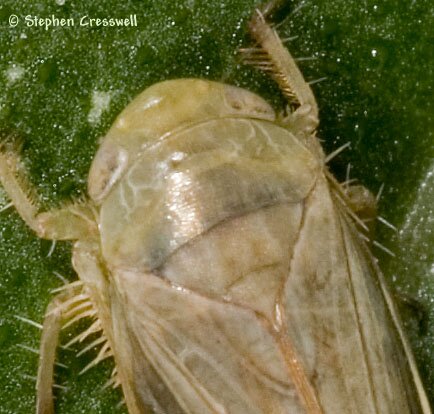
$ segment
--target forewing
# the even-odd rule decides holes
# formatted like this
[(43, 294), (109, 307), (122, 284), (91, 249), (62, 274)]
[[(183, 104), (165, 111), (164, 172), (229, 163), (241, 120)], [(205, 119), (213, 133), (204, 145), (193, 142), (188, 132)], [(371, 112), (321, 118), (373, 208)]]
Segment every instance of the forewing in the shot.
[(118, 286), (118, 304), (123, 303), (118, 309), (129, 309), (117, 314), (114, 319), (117, 333), (127, 339), (128, 352), (124, 352), (125, 365), (131, 368), (127, 386), (132, 392), (140, 407), (151, 406), (157, 412), (174, 414), (178, 413), (211, 414), (221, 413), (242, 414), (285, 414), (302, 413), (301, 403), (288, 373), (280, 347), (273, 334), (271, 326), (253, 311), (228, 303), (218, 301), (182, 288), (177, 288), (159, 277), (123, 271), (116, 275)]
[(387, 305), (377, 272), (372, 260), (350, 220), (332, 197), (326, 178), (318, 180), (314, 190), (306, 200), (302, 226), (294, 251), (283, 299), (288, 335), (292, 340), (325, 412), (329, 413), (422, 413), (408, 360), (395, 322)]

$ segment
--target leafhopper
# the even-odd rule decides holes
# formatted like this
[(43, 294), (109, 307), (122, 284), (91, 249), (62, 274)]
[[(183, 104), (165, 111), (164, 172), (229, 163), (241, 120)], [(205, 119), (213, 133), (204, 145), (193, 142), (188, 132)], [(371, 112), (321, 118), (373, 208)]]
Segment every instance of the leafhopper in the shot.
[(325, 156), (316, 135), (318, 111), (315, 99), (290, 54), (259, 12), (250, 22), (250, 31), (258, 46), (244, 51), (246, 61), (271, 74), (289, 103), (285, 115), (278, 115), (265, 100), (246, 90), (220, 83), (196, 79), (180, 79), (159, 83), (145, 90), (125, 108), (106, 135), (94, 159), (88, 178), (88, 200), (41, 213), (18, 166), (18, 155), (4, 146), (0, 157), (0, 180), (21, 218), (42, 238), (73, 241), (73, 265), (79, 279), (63, 287), (48, 307), (43, 326), (37, 386), (37, 413), (54, 413), (52, 385), (56, 349), (61, 328), (85, 318), (93, 319), (89, 328), (69, 342), (80, 342), (98, 331), (100, 351), (89, 367), (110, 356), (117, 364), (112, 384), (121, 386), (129, 413), (205, 414), (362, 413), (430, 413), (417, 370), (380, 271), (369, 252), (362, 235), (363, 229), (351, 191), (339, 184), (328, 171)]

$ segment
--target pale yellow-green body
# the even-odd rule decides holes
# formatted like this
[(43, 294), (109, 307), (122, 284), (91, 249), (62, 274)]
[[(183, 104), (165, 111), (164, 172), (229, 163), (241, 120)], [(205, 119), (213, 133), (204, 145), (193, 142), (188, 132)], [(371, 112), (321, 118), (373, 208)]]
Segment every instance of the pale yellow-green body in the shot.
[(116, 365), (113, 383), (122, 387), (129, 414), (143, 414), (151, 410), (158, 414), (385, 414), (430, 413), (429, 407), (413, 359), (381, 275), (358, 230), (358, 221), (346, 191), (329, 175), (315, 131), (318, 121), (316, 104), (311, 91), (277, 37), (260, 16), (253, 19), (251, 31), (271, 60), (273, 75), (294, 107), (287, 116), (278, 116), (262, 98), (240, 88), (204, 80), (182, 79), (159, 83), (147, 89), (126, 107), (105, 137), (93, 161), (88, 182), (90, 201), (40, 215), (29, 201), (22, 183), (16, 177), (14, 153), (0, 153), (0, 179), (22, 217), (41, 237), (74, 240), (73, 265), (81, 281), (65, 287), (48, 310), (44, 326), (38, 382), (38, 414), (54, 413), (51, 389), (55, 346), (60, 327), (85, 317), (95, 318), (92, 326), (75, 340), (82, 341), (91, 333), (102, 331), (101, 350), (93, 364), (113, 355)]

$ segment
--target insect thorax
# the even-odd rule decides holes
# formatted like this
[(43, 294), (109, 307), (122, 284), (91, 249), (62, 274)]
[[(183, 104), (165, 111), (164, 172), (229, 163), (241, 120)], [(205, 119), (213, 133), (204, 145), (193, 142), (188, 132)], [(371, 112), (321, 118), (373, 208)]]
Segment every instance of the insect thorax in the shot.
[[(171, 129), (162, 132), (162, 125), (157, 125), (158, 134), (149, 140), (144, 139), (139, 151), (128, 156), (134, 160), (125, 163), (125, 169), (118, 179), (102, 202), (100, 224), (103, 255), (110, 266), (148, 271), (159, 268), (169, 256), (182, 246), (221, 223), (264, 208), (289, 203), (294, 205), (305, 197), (314, 184), (318, 167), (316, 159), (298, 141), (289, 131), (273, 123), (271, 113), (262, 99), (246, 91), (224, 85), (201, 81), (179, 80), (180, 85), (199, 83), (202, 101), (187, 111), (186, 107), (191, 100), (191, 93), (186, 94), (186, 103), (178, 95), (176, 103), (163, 93), (157, 96), (145, 91), (144, 96), (151, 96), (155, 105), (168, 105), (167, 112), (176, 113), (179, 106), (183, 109), (181, 122)], [(126, 122), (139, 105), (135, 100), (120, 116), (115, 126)], [(143, 113), (152, 109), (143, 97), (138, 96)], [(109, 142), (112, 146), (114, 140), (109, 132)], [(219, 93), (220, 103), (212, 93)], [(148, 130), (144, 137), (152, 135)], [(203, 95), (205, 86), (208, 94)], [(126, 133), (124, 141), (130, 137)]]

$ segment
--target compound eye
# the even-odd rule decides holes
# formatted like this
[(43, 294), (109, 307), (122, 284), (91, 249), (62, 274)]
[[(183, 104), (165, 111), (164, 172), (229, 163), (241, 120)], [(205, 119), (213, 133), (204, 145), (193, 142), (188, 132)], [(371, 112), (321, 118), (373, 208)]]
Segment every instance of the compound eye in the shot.
[(99, 205), (117, 182), (118, 182), (126, 168), (128, 161), (128, 154), (126, 150), (106, 141), (99, 149), (92, 163), (88, 179), (88, 191), (91, 198)]

